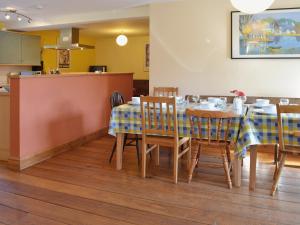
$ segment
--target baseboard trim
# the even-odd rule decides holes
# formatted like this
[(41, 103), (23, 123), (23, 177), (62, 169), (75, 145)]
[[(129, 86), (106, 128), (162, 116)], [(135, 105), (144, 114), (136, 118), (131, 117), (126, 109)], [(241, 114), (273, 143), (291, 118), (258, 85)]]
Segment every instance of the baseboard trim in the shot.
[(9, 149), (5, 149), (1, 148), (0, 151), (0, 161), (7, 161), (8, 159), (9, 153)]
[(12, 170), (19, 171), (23, 170), (55, 156), (69, 150), (80, 146), (104, 136), (107, 135), (108, 129), (109, 128), (105, 128), (98, 131), (88, 135), (82, 137), (70, 142), (56, 147), (51, 149), (46, 150), (42, 152), (27, 158), (23, 159), (18, 159), (10, 157), (8, 160), (8, 168)]

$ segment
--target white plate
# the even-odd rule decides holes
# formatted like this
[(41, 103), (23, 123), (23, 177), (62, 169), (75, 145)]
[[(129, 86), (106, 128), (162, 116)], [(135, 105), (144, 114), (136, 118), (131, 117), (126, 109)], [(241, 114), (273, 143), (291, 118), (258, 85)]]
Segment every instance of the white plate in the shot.
[(253, 109), (253, 112), (258, 113), (264, 114), (275, 115), (277, 114), (276, 106), (272, 104), (270, 104), (267, 106), (256, 108)]
[(218, 111), (221, 109), (214, 107), (208, 107), (205, 105), (196, 105), (198, 106), (194, 106), (193, 109), (199, 110), (214, 111)]
[(253, 107), (260, 108), (268, 107), (272, 104), (267, 104), (257, 103), (252, 104), (255, 106)]
[(130, 105), (134, 105), (137, 106), (141, 104), (139, 103), (135, 103), (131, 101), (130, 101), (126, 103)]

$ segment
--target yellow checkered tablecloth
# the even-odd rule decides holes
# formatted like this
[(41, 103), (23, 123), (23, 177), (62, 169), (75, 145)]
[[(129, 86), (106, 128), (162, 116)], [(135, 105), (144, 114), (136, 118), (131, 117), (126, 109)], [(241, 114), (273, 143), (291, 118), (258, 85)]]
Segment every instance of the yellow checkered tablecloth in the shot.
[[(250, 111), (247, 115), (241, 118), (235, 118), (232, 123), (232, 128), (229, 134), (229, 138), (236, 143), (236, 151), (241, 156), (245, 155), (250, 146), (264, 144), (274, 144), (278, 143), (278, 131), (277, 116), (270, 114), (258, 114)], [(111, 113), (110, 125), (109, 130), (109, 134), (114, 136), (118, 133), (142, 134), (141, 116), (140, 107), (126, 104), (114, 108)], [(190, 123), (185, 113), (186, 108), (191, 107), (187, 105), (179, 106), (177, 108), (178, 128), (180, 137), (190, 137)], [(300, 115), (283, 115), (283, 122), (284, 130), (293, 131), (300, 130)], [(295, 137), (287, 133), (284, 137), (287, 144), (294, 145), (300, 145), (300, 137)], [(206, 134), (206, 125), (204, 120), (202, 123), (203, 127), (201, 131), (204, 137)], [(216, 131), (214, 122), (212, 125), (212, 132), (215, 133)], [(197, 127), (194, 127), (195, 133), (199, 132)], [(224, 130), (222, 130), (222, 135), (224, 135)], [(159, 122), (159, 117), (157, 121)]]
[[(109, 134), (114, 136), (118, 133), (142, 134), (141, 113), (140, 106), (137, 106), (125, 104), (114, 108), (111, 113), (109, 132)], [(180, 137), (191, 137), (190, 126), (190, 122), (188, 116), (187, 118), (185, 111), (187, 107), (192, 107), (188, 105), (179, 105), (177, 107), (178, 129)], [(233, 119), (232, 124), (232, 128), (229, 133), (229, 139), (235, 141), (238, 135), (240, 123), (241, 118), (238, 117)], [(204, 138), (206, 134), (206, 123), (205, 118), (202, 122), (203, 127), (201, 131)], [(212, 135), (215, 135), (216, 131), (216, 121), (212, 121)], [(194, 129), (195, 133), (199, 132), (197, 127), (195, 125)], [(223, 128), (221, 131), (221, 136), (226, 134)], [(157, 118), (158, 124), (161, 119)], [(158, 117), (160, 117), (159, 113), (158, 111)]]
[[(278, 135), (278, 131), (277, 114), (267, 114), (255, 113), (250, 110), (247, 116), (245, 116), (241, 123), (241, 127), (239, 137), (237, 143), (237, 151), (241, 156), (245, 155), (249, 147), (253, 145), (270, 144), (275, 144), (279, 142)], [(300, 139), (287, 133), (295, 131), (300, 130), (300, 115), (290, 114), (286, 114), (282, 116), (283, 123), (283, 127), (284, 131), (289, 131), (284, 135), (285, 143), (291, 145), (300, 145)]]

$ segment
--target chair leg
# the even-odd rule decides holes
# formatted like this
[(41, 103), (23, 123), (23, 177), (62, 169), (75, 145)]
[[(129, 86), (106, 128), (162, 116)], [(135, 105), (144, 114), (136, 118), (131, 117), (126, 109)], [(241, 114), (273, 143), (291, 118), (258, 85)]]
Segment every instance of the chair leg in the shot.
[(275, 145), (274, 154), (274, 163), (277, 167), (278, 157), (279, 145), (277, 144)]
[(158, 166), (160, 165), (160, 147), (158, 144), (157, 147), (155, 151), (155, 165)]
[(179, 148), (176, 144), (174, 147), (173, 156), (173, 175), (174, 183), (177, 184), (178, 182), (178, 160), (179, 162), (178, 157)]
[(111, 164), (113, 156), (114, 156), (116, 149), (117, 141), (115, 138), (115, 140), (112, 151), (111, 152), (111, 153), (109, 160), (110, 165)]
[(280, 176), (281, 176), (282, 170), (285, 164), (286, 157), (286, 153), (282, 153), (281, 155), (281, 159), (279, 163), (279, 166), (276, 172), (274, 181), (272, 187), (271, 194), (273, 197), (277, 188)]
[(197, 162), (196, 166), (198, 169), (199, 165), (198, 162), (199, 164), (202, 149), (202, 147), (200, 143), (198, 146), (197, 158)]
[(230, 165), (231, 162), (231, 156), (230, 149), (230, 145), (226, 145), (226, 150), (227, 158)]
[(192, 142), (190, 138), (189, 143), (189, 151), (186, 153), (187, 155), (186, 154), (187, 158), (187, 169), (189, 172), (189, 169), (191, 165), (191, 156), (192, 146)]
[(126, 144), (128, 136), (128, 134), (125, 134), (124, 137), (123, 147), (123, 151), (124, 151)]
[(199, 157), (199, 152), (201, 147), (199, 146), (201, 145), (199, 145), (197, 150), (198, 151), (193, 154), (192, 155), (191, 159), (191, 163), (188, 176), (188, 183), (190, 183), (191, 182), (194, 170), (198, 162), (199, 158), (198, 155)]
[(228, 185), (229, 189), (232, 189), (232, 183), (230, 175), (230, 170), (228, 162), (227, 154), (223, 149), (222, 154), (223, 164), (226, 178)]
[(135, 135), (136, 143), (136, 150), (137, 156), (138, 166), (140, 166), (140, 162), (139, 149), (139, 142), (138, 135)]
[(142, 147), (142, 171), (141, 169), (142, 178), (145, 178), (146, 176), (146, 168), (147, 154), (146, 155), (147, 148), (147, 144), (144, 144), (143, 142)]

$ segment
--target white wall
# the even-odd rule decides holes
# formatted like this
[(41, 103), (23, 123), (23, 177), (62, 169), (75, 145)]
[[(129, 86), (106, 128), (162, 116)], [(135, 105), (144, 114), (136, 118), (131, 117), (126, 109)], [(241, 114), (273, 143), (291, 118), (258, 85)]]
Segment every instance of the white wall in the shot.
[[(188, 94), (228, 95), (230, 90), (235, 89), (240, 89), (245, 91), (248, 96), (273, 96), (300, 97), (300, 59), (287, 59), (283, 60), (275, 59), (269, 59), (233, 60), (230, 58), (231, 50), (231, 42), (230, 13), (233, 9), (229, 0), (185, 0), (171, 3), (159, 4), (153, 4), (150, 8), (150, 42), (151, 48), (150, 85), (151, 91), (154, 86), (179, 86), (181, 95)], [(300, 0), (277, 0), (272, 8), (285, 7), (300, 7)]]

